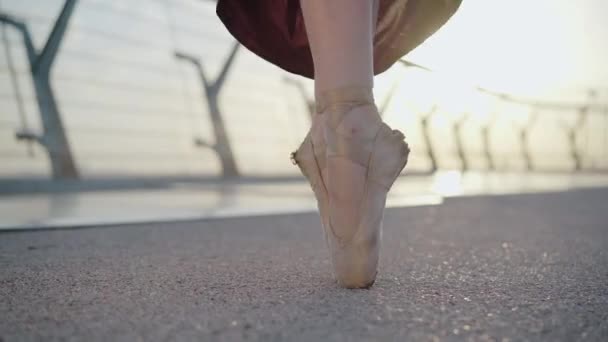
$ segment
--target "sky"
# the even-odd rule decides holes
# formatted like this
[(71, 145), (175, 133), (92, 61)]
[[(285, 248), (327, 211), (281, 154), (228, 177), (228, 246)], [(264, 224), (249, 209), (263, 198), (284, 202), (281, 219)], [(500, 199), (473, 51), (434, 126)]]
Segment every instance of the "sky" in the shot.
[(605, 93), (608, 89), (608, 0), (464, 0), (458, 12), (439, 32), (411, 54), (407, 58), (456, 77), (492, 89), (533, 97), (560, 97), (565, 93), (571, 94), (583, 92), (589, 87), (599, 88)]

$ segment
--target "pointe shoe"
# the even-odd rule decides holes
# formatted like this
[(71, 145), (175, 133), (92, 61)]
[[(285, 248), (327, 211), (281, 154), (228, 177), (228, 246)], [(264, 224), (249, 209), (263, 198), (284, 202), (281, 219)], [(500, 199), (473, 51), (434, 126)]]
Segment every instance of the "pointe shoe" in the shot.
[[(404, 140), (404, 136), (400, 131), (392, 129), (379, 119), (372, 127), (366, 127), (369, 138), (348, 137), (338, 132), (337, 128), (342, 121), (355, 107), (370, 106), (377, 112), (373, 99), (371, 88), (355, 87), (345, 87), (326, 92), (317, 99), (317, 111), (325, 116), (326, 158), (325, 163), (332, 158), (342, 158), (366, 168), (366, 172), (362, 198), (358, 209), (355, 213), (358, 217), (356, 225), (351, 227), (336, 227), (331, 212), (327, 213), (324, 225), (326, 240), (329, 247), (336, 280), (342, 286), (348, 288), (368, 288), (375, 282), (379, 257), (383, 215), (388, 191), (407, 163), (409, 148)], [(322, 217), (333, 200), (324, 183), (323, 189), (317, 187), (320, 194), (325, 197), (319, 205)]]
[(300, 170), (309, 182), (312, 189), (317, 200), (317, 204), (324, 232), (326, 231), (325, 226), (328, 224), (329, 216), (328, 210), (329, 206), (327, 190), (323, 177), (324, 171), (326, 168), (326, 146), (323, 139), (313, 144), (312, 133), (312, 129), (310, 130), (297, 150), (291, 153), (290, 158), (293, 164), (298, 166)]

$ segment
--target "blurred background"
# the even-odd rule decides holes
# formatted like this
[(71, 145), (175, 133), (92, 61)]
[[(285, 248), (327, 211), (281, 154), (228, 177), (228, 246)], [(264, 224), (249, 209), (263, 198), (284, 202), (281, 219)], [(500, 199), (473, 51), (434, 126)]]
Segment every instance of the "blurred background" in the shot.
[[(20, 193), (61, 190), (66, 182), (108, 184), (121, 179), (121, 186), (143, 180), (217, 180), (221, 179), (302, 180), (298, 170), (289, 162), (289, 153), (297, 148), (308, 129), (313, 99), (312, 82), (287, 73), (253, 55), (234, 41), (215, 15), (215, 1), (190, 0), (0, 0), (0, 193)], [(459, 11), (435, 36), (376, 79), (375, 93), (384, 119), (392, 126), (404, 132), (413, 151), (405, 173), (423, 177), (443, 171), (529, 175), (563, 174), (572, 175), (603, 174), (608, 168), (608, 52), (607, 2), (602, 0), (539, 0), (531, 1), (465, 0)]]

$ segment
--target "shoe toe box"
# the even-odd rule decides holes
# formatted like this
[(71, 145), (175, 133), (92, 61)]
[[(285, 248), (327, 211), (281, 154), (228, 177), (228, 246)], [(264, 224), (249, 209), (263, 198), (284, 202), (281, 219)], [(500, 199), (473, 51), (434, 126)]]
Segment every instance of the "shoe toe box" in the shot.
[(346, 288), (369, 288), (374, 282), (376, 277), (379, 254), (378, 236), (373, 237), (365, 240), (367, 241), (352, 241), (346, 246), (334, 249), (333, 257), (336, 279), (340, 285)]

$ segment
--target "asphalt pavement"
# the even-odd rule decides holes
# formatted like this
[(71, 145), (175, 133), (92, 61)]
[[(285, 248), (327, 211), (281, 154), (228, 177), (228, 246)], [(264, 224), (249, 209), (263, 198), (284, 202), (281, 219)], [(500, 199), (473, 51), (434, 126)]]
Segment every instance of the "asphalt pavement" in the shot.
[(64, 340), (87, 341), (242, 341), (337, 341), (350, 340), (443, 341), (460, 340), (489, 341), (608, 341), (608, 187), (548, 193), (447, 198), (441, 205), (387, 209), (380, 269), (376, 284), (369, 290), (344, 290), (333, 281), (317, 214), (305, 213), (94, 227), (79, 229), (0, 232), (0, 341), (43, 341)]

